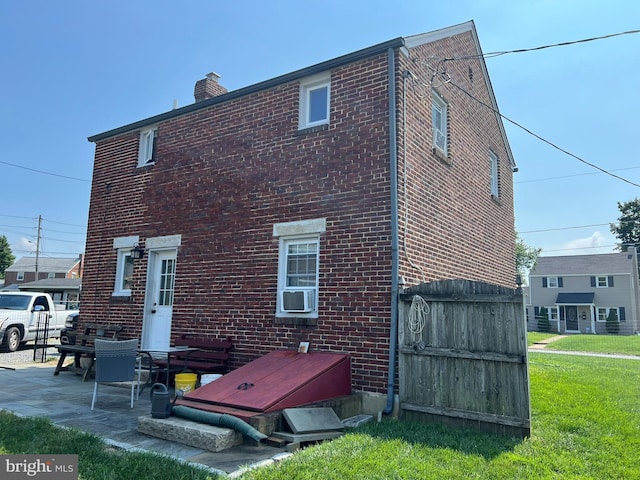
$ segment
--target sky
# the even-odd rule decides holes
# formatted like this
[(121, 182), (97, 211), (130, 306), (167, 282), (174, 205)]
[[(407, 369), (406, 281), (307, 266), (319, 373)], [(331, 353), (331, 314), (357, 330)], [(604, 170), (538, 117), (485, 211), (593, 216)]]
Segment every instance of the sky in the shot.
[[(5, 234), (16, 257), (34, 255), (39, 240), (39, 255), (51, 257), (75, 256), (84, 251), (94, 151), (87, 137), (171, 110), (175, 102), (181, 107), (193, 103), (193, 84), (211, 71), (221, 75), (220, 83), (231, 91), (398, 37), (423, 33), (474, 20), (484, 54), (566, 43), (570, 45), (487, 57), (486, 64), (505, 127), (518, 170), (514, 175), (516, 231), (527, 246), (542, 249), (542, 256), (615, 252), (616, 239), (608, 226), (620, 216), (619, 204), (640, 197), (640, 125), (639, 121), (640, 33), (625, 33), (640, 29), (640, 3), (635, 0), (453, 0), (446, 2), (407, 0), (326, 0), (322, 2), (239, 0), (228, 2), (209, 0), (112, 0), (92, 3), (85, 0), (4, 0), (0, 2), (0, 90), (2, 94), (0, 122), (0, 236)], [(611, 35), (605, 39), (577, 42)]]

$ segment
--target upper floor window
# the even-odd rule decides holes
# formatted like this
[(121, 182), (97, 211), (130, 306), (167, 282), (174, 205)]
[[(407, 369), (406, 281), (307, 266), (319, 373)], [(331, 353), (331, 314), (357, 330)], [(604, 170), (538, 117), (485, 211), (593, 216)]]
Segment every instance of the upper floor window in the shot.
[(563, 277), (552, 276), (550, 277), (543, 277), (543, 288), (559, 288), (563, 287)]
[(47, 277), (49, 279), (56, 278), (56, 276), (55, 272), (48, 272)]
[(320, 75), (308, 78), (300, 83), (300, 105), (299, 128), (302, 129), (329, 123), (330, 97), (330, 74), (326, 73)]
[(433, 135), (433, 144), (436, 149), (447, 155), (448, 151), (448, 134), (447, 130), (448, 116), (448, 107), (445, 101), (434, 91), (432, 93), (432, 113)]
[(155, 163), (155, 156), (157, 132), (157, 127), (142, 130), (140, 134), (140, 140), (138, 164), (139, 167)]
[(24, 281), (24, 272), (17, 272), (16, 279), (18, 281)]
[(500, 195), (499, 168), (499, 161), (498, 157), (494, 152), (490, 151), (489, 154), (490, 179), (490, 183), (491, 195), (499, 199)]
[(591, 276), (591, 287), (603, 288), (614, 287), (614, 280), (613, 276)]

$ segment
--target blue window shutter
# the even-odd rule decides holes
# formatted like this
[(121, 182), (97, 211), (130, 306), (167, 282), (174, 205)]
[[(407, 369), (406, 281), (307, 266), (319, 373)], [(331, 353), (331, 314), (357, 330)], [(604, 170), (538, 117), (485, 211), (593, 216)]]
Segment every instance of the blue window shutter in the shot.
[(591, 287), (596, 287), (596, 281), (595, 276), (591, 276), (590, 279), (591, 283)]
[(619, 317), (620, 322), (622, 322), (626, 321), (625, 312), (625, 307), (619, 307)]
[(613, 276), (609, 276), (608, 279), (608, 286), (610, 287), (614, 287), (614, 278)]
[(562, 277), (558, 277), (558, 287), (561, 288), (563, 287), (563, 279)]
[(547, 288), (547, 277), (543, 277), (542, 280), (542, 284), (543, 288)]
[(539, 316), (540, 307), (536, 306), (534, 308), (534, 317), (536, 318), (540, 317)]

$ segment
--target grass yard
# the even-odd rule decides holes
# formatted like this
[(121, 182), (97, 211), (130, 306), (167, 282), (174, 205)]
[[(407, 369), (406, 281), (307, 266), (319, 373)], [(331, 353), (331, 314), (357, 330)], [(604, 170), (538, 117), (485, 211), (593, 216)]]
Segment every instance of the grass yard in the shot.
[[(287, 460), (245, 473), (241, 478), (250, 480), (413, 479), (640, 479), (640, 360), (531, 353), (529, 357), (531, 386), (532, 422), (532, 437), (524, 440), (450, 428), (388, 420), (369, 424), (348, 433), (339, 439), (303, 449)], [(24, 419), (0, 412), (0, 453), (79, 453), (80, 478), (84, 480), (122, 479), (212, 479), (204, 472), (165, 458), (145, 454), (121, 452), (105, 446), (98, 438), (75, 431), (59, 430), (43, 419)]]
[[(551, 343), (545, 348), (551, 350), (576, 351), (615, 354), (640, 355), (640, 335), (630, 335), (626, 336), (612, 335), (594, 335), (585, 334), (581, 335), (570, 335), (560, 340)], [(537, 332), (529, 332), (529, 338), (533, 334)], [(538, 333), (535, 335), (551, 335)]]
[(528, 346), (531, 346), (537, 342), (539, 342), (546, 339), (551, 338), (558, 335), (555, 333), (550, 333), (532, 332), (528, 332), (527, 337), (528, 342)]
[(523, 441), (469, 431), (460, 431), (441, 427), (389, 421), (369, 424), (334, 441), (303, 450), (287, 461), (251, 472), (242, 477), (253, 480), (328, 479), (445, 479), (471, 478), (482, 479), (640, 479), (640, 361), (532, 353), (529, 357), (530, 362), (532, 407), (532, 437)]

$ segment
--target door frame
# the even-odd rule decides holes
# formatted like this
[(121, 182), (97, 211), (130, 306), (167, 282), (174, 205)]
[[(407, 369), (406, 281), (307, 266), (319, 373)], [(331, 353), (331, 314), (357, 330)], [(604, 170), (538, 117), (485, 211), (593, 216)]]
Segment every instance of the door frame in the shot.
[[(145, 289), (141, 335), (141, 344), (142, 348), (146, 348), (150, 339), (151, 317), (155, 301), (155, 295), (157, 291), (155, 284), (158, 266), (158, 255), (167, 253), (172, 254), (175, 259), (175, 265), (177, 270), (177, 265), (179, 249), (181, 245), (181, 235), (170, 235), (172, 236), (153, 237), (146, 240), (145, 245), (148, 255)], [(167, 347), (169, 345), (171, 332), (166, 340)], [(176, 276), (174, 279), (174, 292), (176, 288)]]

